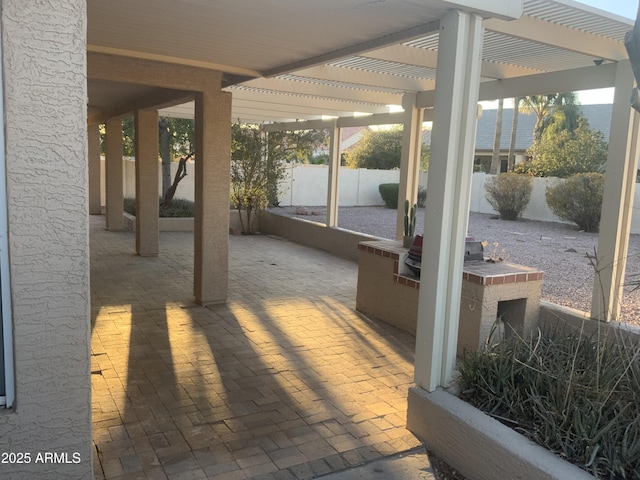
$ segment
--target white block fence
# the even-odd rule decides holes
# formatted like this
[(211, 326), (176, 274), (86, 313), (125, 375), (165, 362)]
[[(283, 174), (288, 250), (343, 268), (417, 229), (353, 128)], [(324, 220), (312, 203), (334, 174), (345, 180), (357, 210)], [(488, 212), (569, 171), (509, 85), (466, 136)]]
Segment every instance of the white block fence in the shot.
[[(303, 164), (288, 167), (280, 186), (280, 206), (321, 206), (326, 205), (327, 196), (328, 166)], [(377, 186), (383, 183), (399, 183), (399, 170), (381, 170), (353, 169), (341, 167), (339, 173), (339, 205), (344, 207), (359, 206), (375, 206), (384, 205)], [(546, 203), (545, 192), (547, 186), (560, 180), (555, 178), (534, 178), (531, 199), (523, 214), (524, 219), (555, 222), (563, 222), (551, 212)], [(491, 214), (496, 213), (485, 199), (484, 186), (490, 175), (476, 172), (473, 176), (470, 206), (472, 212)], [(194, 180), (195, 166), (190, 162), (187, 166), (188, 175), (179, 184), (175, 198), (194, 200)], [(135, 169), (133, 160), (124, 160), (124, 197), (135, 197)], [(640, 234), (640, 191), (636, 188), (631, 233)], [(421, 171), (420, 184), (426, 185), (427, 173)], [(102, 184), (104, 185), (104, 158), (101, 167)], [(178, 164), (172, 163), (172, 179), (175, 174)], [(104, 186), (102, 192), (102, 205), (105, 205)], [(161, 190), (161, 175), (158, 182)]]

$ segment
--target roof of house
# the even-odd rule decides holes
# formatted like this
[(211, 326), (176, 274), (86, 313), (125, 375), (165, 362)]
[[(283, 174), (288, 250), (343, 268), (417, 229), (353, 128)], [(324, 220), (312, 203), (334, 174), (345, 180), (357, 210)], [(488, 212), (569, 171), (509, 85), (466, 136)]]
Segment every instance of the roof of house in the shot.
[[(603, 133), (606, 141), (608, 141), (610, 128), (612, 105), (608, 104), (581, 105), (582, 115), (588, 120), (590, 127)], [(476, 150), (484, 150), (493, 151), (493, 147), (496, 124), (497, 109), (483, 111), (477, 125), (476, 144)], [(516, 150), (526, 150), (533, 142), (533, 131), (536, 120), (535, 114), (522, 114), (518, 115), (518, 124), (516, 138)], [(501, 150), (509, 149), (513, 115), (513, 108), (505, 108), (503, 112), (501, 139)]]

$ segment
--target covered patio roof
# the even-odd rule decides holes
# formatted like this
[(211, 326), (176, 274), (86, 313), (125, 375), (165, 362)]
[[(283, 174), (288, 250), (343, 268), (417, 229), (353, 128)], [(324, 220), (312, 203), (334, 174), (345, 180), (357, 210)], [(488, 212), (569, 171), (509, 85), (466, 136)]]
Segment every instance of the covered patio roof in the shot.
[[(473, 7), (470, 1), (411, 0), (381, 1), (346, 0), (319, 2), (280, 1), (270, 0), (250, 4), (229, 0), (212, 2), (190, 1), (187, 9), (179, 2), (142, 0), (137, 2), (88, 0), (88, 49), (90, 67), (93, 54), (103, 53), (209, 69), (224, 72), (223, 84), (233, 95), (232, 118), (245, 122), (284, 122), (388, 113), (401, 105), (404, 93), (421, 91), (419, 105), (432, 107), (438, 46), (439, 20), (448, 9)], [(580, 90), (614, 86), (614, 62), (628, 58), (622, 40), (632, 24), (630, 20), (568, 0), (525, 0), (523, 15), (515, 21), (498, 18), (485, 19), (479, 100), (530, 94)], [(136, 98), (163, 93), (153, 89), (93, 78), (88, 81), (90, 117), (126, 105)], [(161, 115), (193, 117), (193, 102), (161, 111)]]
[[(321, 2), (274, 0), (247, 3), (234, 0), (206, 1), (140, 0), (136, 2), (88, 0), (87, 40), (88, 121), (97, 140), (97, 124), (111, 119), (114, 132), (121, 118), (134, 112), (147, 139), (145, 163), (140, 156), (138, 179), (148, 182), (144, 203), (149, 210), (143, 215), (154, 228), (138, 228), (140, 254), (157, 254), (156, 212), (157, 142), (153, 137), (158, 115), (192, 117), (196, 98), (196, 148), (202, 161), (196, 162), (196, 205), (208, 211), (196, 215), (194, 292), (199, 303), (222, 302), (226, 299), (228, 188), (230, 120), (271, 124), (270, 129), (330, 128), (331, 141), (326, 226), (336, 226), (340, 127), (358, 125), (400, 123), (404, 125), (398, 201), (415, 203), (422, 120), (434, 120), (425, 220), (425, 246), (435, 253), (423, 265), (422, 276), (431, 284), (420, 292), (416, 384), (429, 390), (449, 382), (455, 361), (462, 260), (466, 230), (478, 101), (538, 94), (616, 87), (608, 160), (598, 258), (598, 279), (594, 287), (592, 315), (604, 320), (617, 317), (619, 289), (623, 278), (637, 159), (638, 116), (631, 113), (628, 99), (634, 84), (623, 37), (632, 27), (632, 21), (567, 0), (333, 0)], [(112, 166), (119, 165), (121, 149), (113, 147)], [(118, 216), (121, 203), (117, 194), (110, 210)], [(398, 237), (402, 235), (403, 213), (398, 211)], [(113, 176), (112, 186), (122, 182)]]

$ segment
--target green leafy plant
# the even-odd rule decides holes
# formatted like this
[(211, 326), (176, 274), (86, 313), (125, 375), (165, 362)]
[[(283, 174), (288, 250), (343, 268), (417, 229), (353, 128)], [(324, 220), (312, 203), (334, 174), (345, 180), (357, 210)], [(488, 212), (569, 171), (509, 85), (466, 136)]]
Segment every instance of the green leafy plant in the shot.
[(485, 185), (485, 196), (490, 205), (498, 212), (501, 220), (516, 220), (522, 213), (529, 202), (531, 195), (533, 181), (531, 177), (512, 173), (504, 173), (488, 179)]
[(405, 200), (404, 207), (404, 237), (413, 237), (415, 232), (416, 219), (417, 209), (417, 203), (410, 207), (409, 200)]
[(575, 223), (581, 229), (587, 232), (595, 232), (599, 231), (604, 187), (604, 174), (598, 173), (580, 173), (560, 182), (556, 185), (547, 187), (546, 192), (546, 200), (549, 207), (559, 218)]
[(559, 115), (560, 119), (547, 127), (539, 140), (535, 141), (528, 151), (533, 160), (520, 163), (515, 170), (519, 173), (527, 173), (534, 176), (566, 178), (578, 173), (595, 172), (602, 172), (606, 161), (608, 144), (604, 139), (602, 132), (591, 129), (585, 119), (579, 117), (577, 129), (571, 130), (564, 128), (563, 116)]
[(259, 125), (236, 123), (232, 125), (231, 166), (231, 186), (230, 199), (233, 207), (238, 209), (242, 232), (246, 234), (253, 234), (256, 230), (256, 221), (260, 212), (268, 206), (278, 204), (279, 184), (285, 173), (286, 164), (305, 160), (317, 148), (325, 142), (327, 136), (324, 130), (317, 131), (311, 130), (297, 131), (267, 132)]
[[(159, 210), (159, 217), (164, 218), (172, 217), (173, 218), (193, 218), (195, 215), (195, 205), (193, 201), (182, 199), (174, 199), (168, 207), (162, 206), (162, 197), (159, 200), (160, 205)], [(131, 215), (136, 215), (136, 204), (134, 198), (125, 198), (123, 204), (123, 208), (125, 212)]]
[(378, 188), (382, 198), (387, 208), (397, 209), (398, 205), (399, 183), (388, 183), (386, 184), (380, 184)]
[(558, 330), (526, 340), (513, 333), (497, 343), (491, 336), (484, 351), (477, 353), (466, 353), (460, 371), (459, 383), (462, 399), (599, 478), (615, 480), (636, 478), (640, 469), (640, 344), (614, 334), (604, 340), (600, 331), (588, 337), (583, 331), (566, 332)]

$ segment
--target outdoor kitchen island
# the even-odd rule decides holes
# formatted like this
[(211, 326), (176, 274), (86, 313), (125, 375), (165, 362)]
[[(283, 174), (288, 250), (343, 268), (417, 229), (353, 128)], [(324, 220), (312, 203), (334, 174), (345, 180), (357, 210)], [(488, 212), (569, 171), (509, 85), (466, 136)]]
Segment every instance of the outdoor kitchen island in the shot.
[[(527, 333), (537, 325), (542, 284), (543, 272), (530, 267), (502, 262), (475, 260), (464, 262), (458, 340), (458, 355), (462, 354), (463, 350), (478, 350), (483, 346), (497, 319), (521, 333)], [(416, 328), (420, 280), (405, 264), (409, 249), (403, 247), (401, 242), (388, 240), (362, 242), (358, 245), (359, 253), (358, 284), (357, 288), (356, 309), (371, 318), (384, 321), (415, 335)]]

